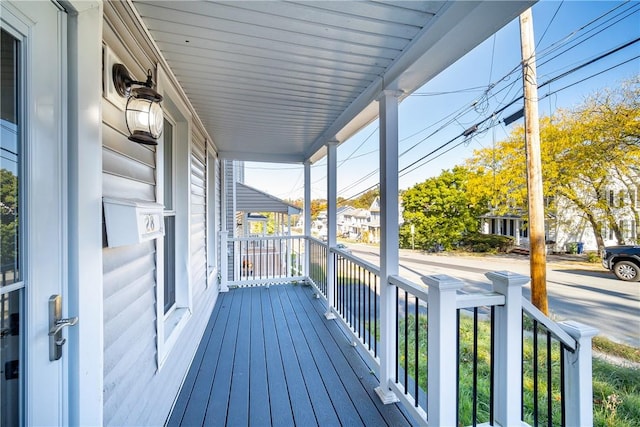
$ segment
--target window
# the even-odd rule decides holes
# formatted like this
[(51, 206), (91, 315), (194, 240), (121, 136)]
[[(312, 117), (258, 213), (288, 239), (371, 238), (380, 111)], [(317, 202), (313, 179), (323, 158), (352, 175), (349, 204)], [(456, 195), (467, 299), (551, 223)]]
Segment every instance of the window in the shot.
[(636, 235), (636, 227), (635, 220), (620, 220), (620, 228), (623, 239), (628, 240), (635, 240), (637, 236)]
[(626, 193), (624, 190), (620, 190), (618, 194), (618, 203), (617, 207), (624, 207), (625, 205), (625, 201)]
[(20, 61), (21, 51), (21, 41), (0, 28), (0, 54), (2, 65), (0, 72), (0, 153), (1, 185), (0, 194), (0, 240), (2, 244), (0, 254), (1, 261), (0, 284), (0, 365), (4, 370), (0, 378), (0, 413), (3, 425), (21, 425), (21, 411), (22, 401), (21, 390), (24, 386), (24, 345), (23, 305), (25, 286), (22, 270), (23, 243), (24, 239), (22, 219), (23, 189), (24, 176), (21, 169), (23, 163), (22, 142), (23, 123), (21, 110), (23, 98), (21, 89), (23, 72)]
[(608, 192), (609, 196), (608, 200), (609, 206), (613, 207), (615, 204), (615, 194), (614, 190), (609, 190)]
[(157, 191), (157, 201), (164, 205), (163, 217), (165, 230), (165, 238), (157, 240), (156, 266), (157, 270), (156, 304), (156, 318), (158, 361), (158, 368), (161, 369), (169, 354), (175, 347), (191, 316), (192, 299), (189, 267), (191, 262), (189, 249), (190, 229), (189, 209), (190, 203), (190, 173), (191, 133), (188, 107), (179, 101), (180, 97), (166, 77), (165, 73), (159, 67), (158, 72), (158, 87), (164, 98), (162, 104), (165, 119), (163, 134), (159, 139), (156, 151)]
[(165, 118), (164, 122), (163, 141), (162, 147), (163, 157), (163, 202), (165, 207), (164, 214), (164, 225), (165, 229), (164, 242), (164, 306), (164, 315), (168, 313), (175, 307), (176, 297), (175, 253), (175, 211), (173, 208), (174, 192), (173, 179), (173, 173), (174, 169), (173, 164), (173, 125)]

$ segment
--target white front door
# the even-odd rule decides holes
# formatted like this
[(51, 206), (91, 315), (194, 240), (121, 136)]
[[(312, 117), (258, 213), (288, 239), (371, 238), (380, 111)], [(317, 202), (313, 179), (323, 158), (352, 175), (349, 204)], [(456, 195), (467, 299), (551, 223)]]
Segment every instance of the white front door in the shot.
[(0, 377), (0, 422), (1, 426), (26, 425), (63, 425), (68, 423), (67, 372), (66, 352), (68, 345), (62, 345), (62, 358), (50, 361), (50, 338), (49, 300), (52, 295), (62, 295), (62, 313), (67, 317), (65, 296), (67, 256), (66, 219), (66, 116), (65, 109), (66, 13), (51, 1), (13, 2), (3, 0), (0, 6), (1, 38), (0, 87), (1, 153), (0, 163), (2, 183), (0, 206), (1, 232), (2, 283), (0, 287), (0, 358), (2, 373)]

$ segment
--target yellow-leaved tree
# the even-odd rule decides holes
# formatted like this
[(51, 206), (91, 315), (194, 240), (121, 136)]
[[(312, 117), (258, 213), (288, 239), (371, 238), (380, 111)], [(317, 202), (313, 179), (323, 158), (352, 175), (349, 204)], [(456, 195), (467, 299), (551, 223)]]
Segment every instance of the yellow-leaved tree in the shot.
[[(603, 235), (605, 227), (613, 233), (620, 244), (628, 243), (629, 236), (640, 236), (639, 200), (640, 166), (640, 76), (636, 76), (617, 87), (596, 93), (574, 109), (557, 111), (552, 117), (543, 117), (540, 121), (540, 130), (543, 182), (547, 218), (561, 220), (560, 210), (577, 211), (593, 230), (599, 249), (604, 246)], [(467, 162), (467, 166), (472, 172), (469, 184), (478, 200), (486, 196), (490, 201), (490, 211), (497, 215), (520, 213), (526, 220), (527, 203), (525, 147), (523, 126), (514, 127), (508, 138), (492, 147), (477, 150)], [(635, 218), (635, 232), (621, 229), (620, 213), (623, 208)], [(614, 194), (611, 189), (613, 180), (618, 184)]]

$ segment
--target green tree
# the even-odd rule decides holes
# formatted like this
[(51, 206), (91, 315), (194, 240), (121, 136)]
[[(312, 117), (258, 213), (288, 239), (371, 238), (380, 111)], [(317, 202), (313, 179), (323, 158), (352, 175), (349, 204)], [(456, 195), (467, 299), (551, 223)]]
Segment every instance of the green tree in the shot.
[(375, 188), (368, 191), (364, 193), (358, 197), (352, 200), (346, 200), (341, 203), (340, 202), (340, 206), (349, 205), (355, 208), (360, 209), (369, 209), (369, 208), (377, 196), (378, 198), (380, 194), (379, 187), (375, 187)]
[(463, 238), (465, 234), (478, 231), (479, 223), (479, 216), (486, 212), (486, 205), (481, 198), (473, 201), (468, 187), (469, 173), (465, 167), (457, 166), (450, 170), (445, 170), (437, 177), (430, 178), (405, 191), (402, 202), (404, 223), (400, 230), (400, 246), (406, 248), (412, 248), (411, 224), (415, 229), (414, 240), (415, 247), (425, 250), (429, 250), (439, 245), (446, 249), (450, 249)]
[(13, 265), (16, 260), (18, 220), (18, 179), (13, 173), (5, 169), (0, 169), (0, 249), (1, 257), (0, 261), (3, 267), (6, 265)]

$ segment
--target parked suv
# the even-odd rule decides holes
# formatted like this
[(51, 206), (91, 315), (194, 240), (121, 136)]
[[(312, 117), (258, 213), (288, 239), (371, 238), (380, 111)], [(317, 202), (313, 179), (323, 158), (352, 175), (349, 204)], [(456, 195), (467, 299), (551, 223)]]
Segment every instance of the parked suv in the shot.
[(617, 278), (626, 281), (640, 281), (640, 246), (636, 245), (623, 245), (621, 246), (613, 246), (607, 247), (603, 250), (602, 259), (602, 263), (604, 267), (614, 272)]

